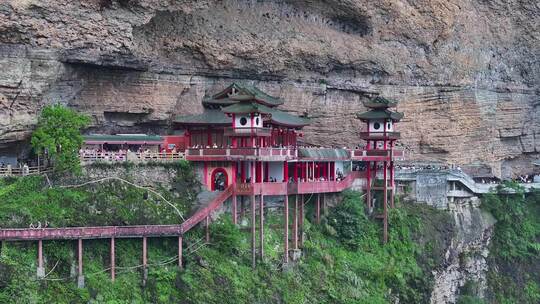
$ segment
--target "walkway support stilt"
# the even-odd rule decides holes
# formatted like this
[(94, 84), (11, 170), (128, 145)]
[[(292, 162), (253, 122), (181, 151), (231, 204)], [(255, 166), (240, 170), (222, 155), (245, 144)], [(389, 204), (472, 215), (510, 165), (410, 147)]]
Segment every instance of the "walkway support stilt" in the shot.
[(264, 259), (264, 196), (262, 195), (260, 195), (260, 204), (259, 208), (260, 218), (260, 244), (260, 257), (261, 263)]
[(147, 238), (145, 235), (142, 240), (142, 256), (143, 272), (143, 276), (142, 285), (145, 286), (146, 286), (147, 277), (148, 275), (147, 260)]
[(289, 259), (289, 208), (288, 195), (285, 195), (284, 206), (284, 264), (288, 263)]
[(251, 239), (252, 267), (255, 268), (256, 264), (256, 252), (255, 248), (256, 242), (256, 216), (255, 207), (256, 209), (255, 195), (251, 195), (251, 234), (252, 238)]
[(183, 238), (181, 234), (179, 237), (178, 235), (178, 265), (181, 270), (183, 268), (182, 257), (182, 244)]
[(42, 240), (38, 240), (38, 257), (37, 276), (39, 278), (43, 278), (45, 277), (45, 273), (43, 259), (43, 242)]
[(233, 194), (232, 199), (232, 218), (233, 224), (237, 225), (237, 198), (236, 194)]
[(299, 208), (300, 206), (299, 213), (299, 230), (299, 243), (301, 247), (303, 247), (304, 239), (303, 227), (304, 219), (304, 195), (300, 195), (300, 203)]
[(85, 286), (85, 281), (83, 273), (83, 241), (82, 239), (78, 239), (78, 244), (77, 248), (78, 256), (78, 273), (77, 284), (78, 288), (84, 288)]
[(371, 213), (371, 163), (369, 163), (367, 164), (366, 185), (366, 205), (369, 213), (370, 211)]
[(293, 218), (293, 241), (294, 249), (297, 250), (298, 250), (299, 246), (298, 248), (298, 195), (296, 195), (295, 198), (295, 202)]
[(240, 220), (244, 219), (245, 217), (245, 201), (244, 196), (240, 196)]
[(111, 266), (110, 264), (111, 277), (111, 281), (115, 282), (115, 240), (116, 239), (112, 238), (110, 240), (110, 260)]
[(206, 237), (206, 243), (210, 243), (210, 238), (209, 225), (210, 221), (209, 216), (207, 216), (205, 222), (206, 220), (205, 224), (205, 228), (206, 232), (205, 231)]
[(395, 204), (394, 200), (395, 194), (395, 189), (394, 170), (394, 163), (395, 162), (391, 161), (389, 171), (390, 169), (390, 188), (391, 186), (390, 195), (390, 204), (391, 208), (395, 208)]
[(383, 164), (383, 243), (386, 244), (388, 240), (388, 213), (387, 198), (388, 194), (387, 183), (388, 183), (387, 178), (387, 164), (386, 160)]
[(319, 224), (320, 224), (320, 194), (317, 194), (316, 211), (316, 223)]

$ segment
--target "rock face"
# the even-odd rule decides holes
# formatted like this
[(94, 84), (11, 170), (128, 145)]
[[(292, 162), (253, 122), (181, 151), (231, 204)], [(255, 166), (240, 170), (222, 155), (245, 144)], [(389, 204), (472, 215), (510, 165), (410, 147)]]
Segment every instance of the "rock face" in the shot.
[(468, 283), (476, 290), (472, 290), (478, 297), (484, 298), (487, 287), (487, 281), (486, 276), (488, 268), (487, 257), (489, 253), (489, 245), (493, 232), (494, 219), (490, 214), (479, 209), (479, 201), (476, 199), (469, 201), (469, 200), (450, 203), (449, 211), (453, 215), (457, 234), (452, 240), (445, 255), (444, 268), (434, 271), (435, 284), (431, 296), (431, 303), (435, 304), (442, 303), (455, 303), (462, 287)]
[(357, 145), (360, 125), (353, 113), (362, 109), (361, 100), (375, 93), (400, 100), (398, 109), (406, 114), (399, 128), (411, 159), (452, 162), (460, 164), (481, 163), (491, 166), (497, 175), (509, 175), (529, 169), (531, 160), (540, 156), (540, 7), (536, 1), (398, 0), (297, 1), (211, 0), (96, 0), (90, 1), (44, 0), (7, 0), (0, 4), (0, 149), (27, 140), (43, 105), (55, 102), (65, 103), (93, 117), (92, 131), (106, 132), (137, 131), (164, 133), (169, 129), (173, 115), (201, 112), (200, 102), (205, 93), (213, 93), (233, 81), (246, 81), (286, 100), (285, 108), (295, 113), (306, 113), (313, 118), (313, 124), (305, 130), (305, 141), (312, 144)]

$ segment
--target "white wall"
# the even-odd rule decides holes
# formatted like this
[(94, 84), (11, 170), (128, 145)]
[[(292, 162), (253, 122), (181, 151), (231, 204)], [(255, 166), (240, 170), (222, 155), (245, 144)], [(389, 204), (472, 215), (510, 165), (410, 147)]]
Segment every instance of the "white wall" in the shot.
[[(249, 116), (249, 114), (245, 115), (235, 115), (235, 127), (238, 128), (244, 128), (251, 127), (251, 119)], [(241, 125), (241, 123), (240, 122), (242, 118), (246, 118), (247, 123), (245, 125)]]
[[(251, 114), (245, 114), (239, 115), (241, 114), (236, 114), (235, 117), (235, 127), (240, 128), (250, 128), (251, 126)], [(253, 126), (256, 127), (263, 127), (263, 122), (262, 115), (259, 115), (253, 118)], [(246, 118), (247, 123), (245, 125), (241, 125), (240, 122), (241, 118)]]
[[(385, 122), (385, 120), (373, 120), (375, 121), (370, 121), (369, 126), (369, 131), (372, 132), (379, 132), (388, 131), (392, 132), (394, 130), (393, 127), (393, 122), (390, 120), (389, 120)], [(375, 124), (378, 123), (379, 123), (379, 129), (375, 129)]]

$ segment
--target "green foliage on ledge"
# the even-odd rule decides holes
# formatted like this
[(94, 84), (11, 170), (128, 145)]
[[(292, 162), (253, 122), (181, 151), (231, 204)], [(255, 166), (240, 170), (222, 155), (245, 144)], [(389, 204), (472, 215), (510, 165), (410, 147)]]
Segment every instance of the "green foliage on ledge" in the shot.
[(526, 195), (520, 186), (509, 182), (504, 188), (513, 190), (514, 194), (502, 188), (497, 189), (496, 193), (489, 194), (483, 197), (482, 207), (489, 211), (497, 219), (488, 259), (490, 269), (488, 273), (488, 284), (491, 300), (498, 303), (540, 303), (540, 220), (540, 190)]
[[(87, 184), (81, 187), (67, 188), (63, 187), (60, 182), (52, 179), (52, 188), (44, 176), (29, 176), (17, 178), (0, 179), (0, 227), (13, 228), (17, 227), (24, 228), (49, 225), (47, 227), (123, 225), (158, 224), (180, 224), (182, 220), (175, 210), (161, 198), (153, 192), (144, 188), (138, 188), (118, 180), (109, 180), (102, 182)], [(171, 190), (158, 185), (152, 189), (160, 194), (180, 211), (186, 218), (189, 213), (196, 199), (198, 184), (191, 166), (186, 161), (169, 166), (177, 172), (171, 183)], [(80, 180), (76, 179), (69, 181), (78, 184), (84, 184), (88, 179)]]

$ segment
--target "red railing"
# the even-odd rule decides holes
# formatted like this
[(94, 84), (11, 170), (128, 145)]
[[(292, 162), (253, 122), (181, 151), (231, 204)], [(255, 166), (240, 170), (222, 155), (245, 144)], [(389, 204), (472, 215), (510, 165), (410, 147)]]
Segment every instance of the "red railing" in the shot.
[(227, 154), (223, 154), (225, 155), (238, 156), (255, 156), (257, 153), (256, 148), (230, 148), (232, 149), (227, 149)]
[(325, 193), (340, 192), (350, 187), (355, 179), (361, 177), (362, 173), (363, 172), (353, 171), (346, 176), (344, 180), (338, 181), (323, 181), (301, 182), (297, 183), (275, 182), (253, 183), (241, 183), (236, 185), (236, 195), (257, 195), (261, 194), (266, 195), (278, 195), (297, 194), (320, 193)]
[(198, 211), (193, 215), (181, 224), (181, 230), (182, 234), (188, 231), (207, 217), (210, 216), (211, 212), (218, 208), (222, 204), (233, 194), (234, 187), (229, 186), (215, 198), (206, 206)]
[(251, 156), (270, 157), (297, 158), (297, 153), (296, 149), (292, 148), (190, 148), (186, 150), (186, 154), (189, 158), (191, 156), (197, 158), (206, 157), (204, 156), (213, 157), (221, 157), (225, 158), (232, 157)]
[(254, 193), (254, 184), (250, 183), (237, 183), (236, 186), (235, 193), (238, 195), (250, 195)]
[(214, 149), (204, 149), (203, 151), (203, 155), (213, 155), (211, 156), (220, 155), (226, 155), (226, 149), (218, 148)]
[(122, 238), (126, 238), (148, 236), (175, 236), (181, 234), (181, 225), (139, 225), (137, 226), (112, 226), (90, 227), (72, 227), (56, 228), (26, 229), (0, 229), (0, 240), (43, 240), (78, 239), (93, 239), (117, 237)]

